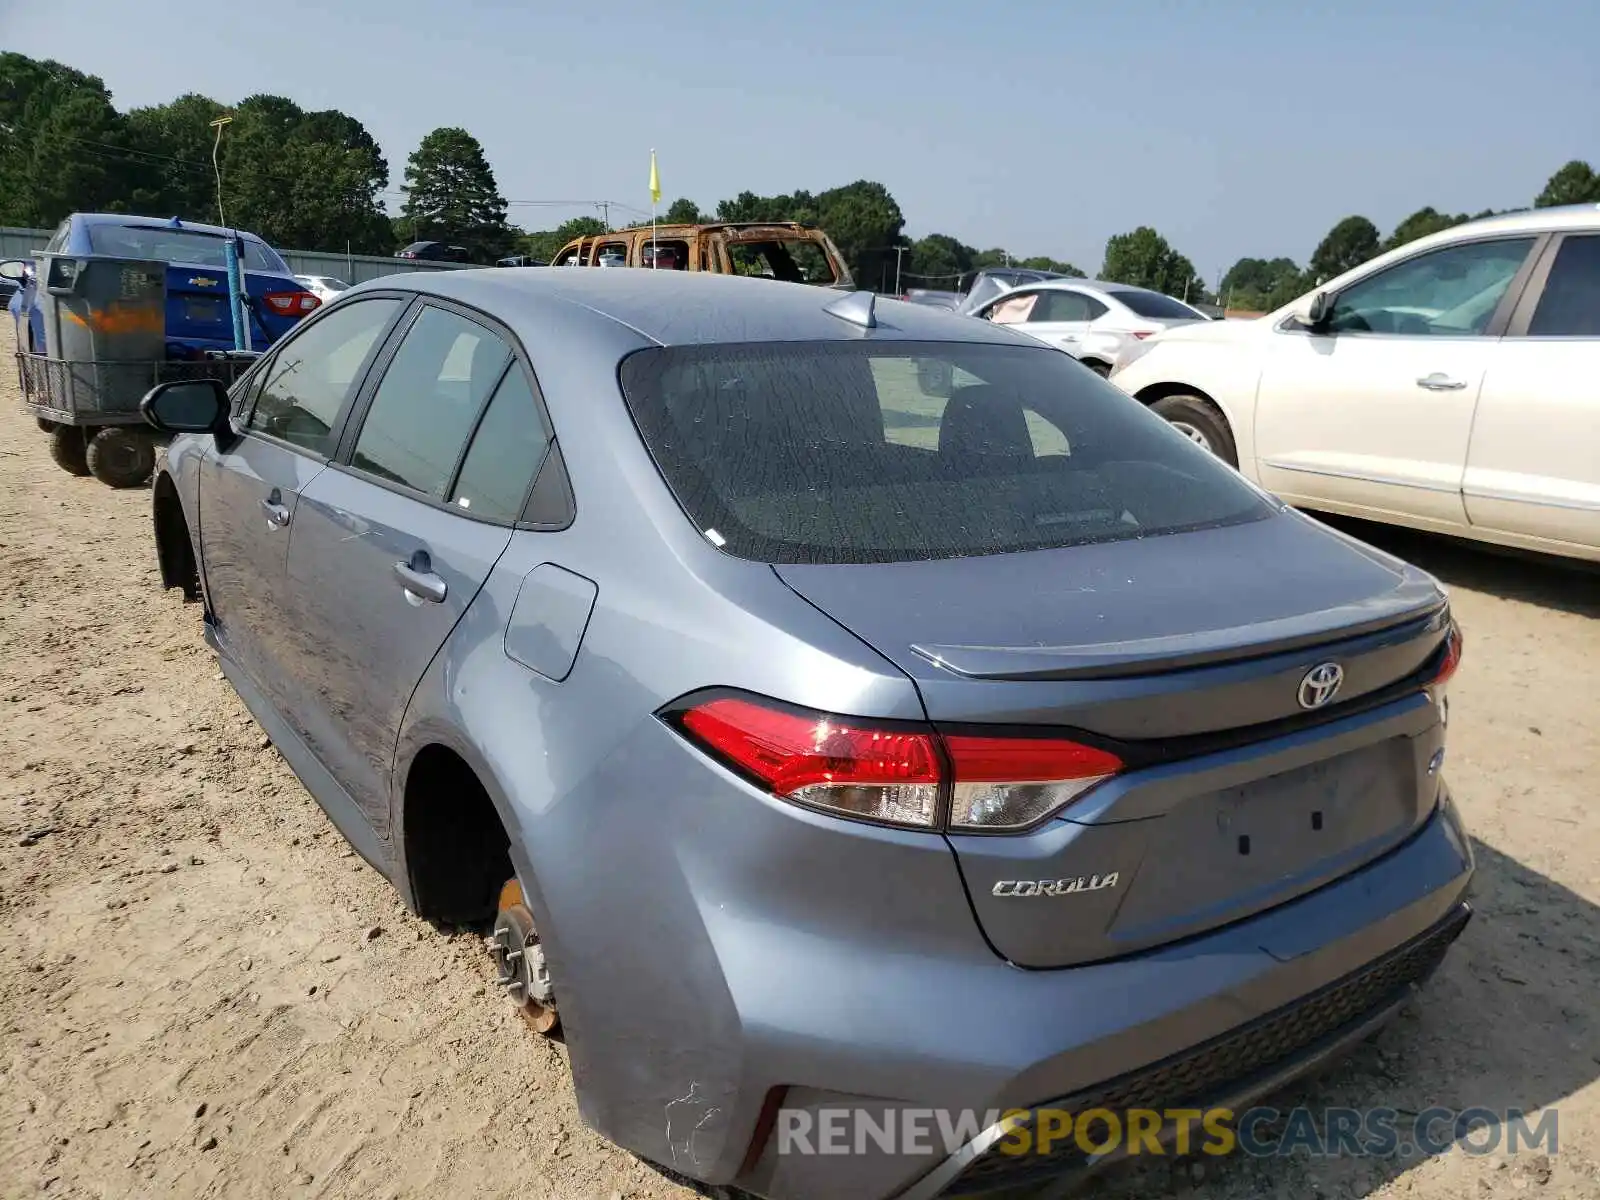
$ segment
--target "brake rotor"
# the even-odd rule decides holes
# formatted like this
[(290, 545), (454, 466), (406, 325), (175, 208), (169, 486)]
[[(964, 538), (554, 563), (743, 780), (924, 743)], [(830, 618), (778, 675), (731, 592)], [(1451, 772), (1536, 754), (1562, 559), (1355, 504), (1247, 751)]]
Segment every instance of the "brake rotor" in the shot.
[(497, 969), (497, 981), (530, 1027), (540, 1034), (550, 1034), (559, 1023), (548, 966), (531, 914), (526, 905), (519, 882), (513, 877), (501, 890), (493, 933), (485, 942)]

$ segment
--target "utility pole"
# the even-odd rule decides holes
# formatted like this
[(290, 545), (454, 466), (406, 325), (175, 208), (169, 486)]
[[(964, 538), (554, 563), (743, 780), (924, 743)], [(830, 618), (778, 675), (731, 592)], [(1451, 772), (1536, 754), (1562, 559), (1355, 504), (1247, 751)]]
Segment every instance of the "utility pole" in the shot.
[(610, 228), (609, 213), (609, 201), (600, 201), (595, 204), (602, 214), (602, 220), (609, 232)]
[(233, 118), (229, 116), (223, 116), (209, 122), (209, 126), (216, 130), (216, 136), (213, 149), (213, 163), (217, 189), (217, 200), (219, 220), (219, 225), (226, 227), (222, 198), (222, 183), (219, 154), (223, 128), (232, 122)]
[(894, 293), (897, 297), (903, 295), (901, 287), (901, 270), (902, 258), (906, 248), (902, 245), (896, 247), (896, 275), (895, 279), (896, 283)]

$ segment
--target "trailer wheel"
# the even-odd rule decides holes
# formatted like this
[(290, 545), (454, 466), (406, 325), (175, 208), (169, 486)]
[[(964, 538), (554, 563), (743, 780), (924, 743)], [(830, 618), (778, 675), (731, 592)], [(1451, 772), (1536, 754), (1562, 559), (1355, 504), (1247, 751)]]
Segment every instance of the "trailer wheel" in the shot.
[(37, 417), (36, 422), (40, 430), (47, 434), (53, 433), (58, 427), (57, 423), (46, 418), (42, 417)]
[(74, 426), (58, 425), (49, 431), (51, 456), (58, 466), (68, 473), (77, 476), (86, 476), (91, 473), (87, 462), (86, 443), (83, 429)]
[(156, 458), (154, 439), (143, 430), (117, 426), (102, 429), (89, 440), (86, 455), (88, 470), (96, 479), (114, 488), (138, 487), (148, 481), (154, 471)]

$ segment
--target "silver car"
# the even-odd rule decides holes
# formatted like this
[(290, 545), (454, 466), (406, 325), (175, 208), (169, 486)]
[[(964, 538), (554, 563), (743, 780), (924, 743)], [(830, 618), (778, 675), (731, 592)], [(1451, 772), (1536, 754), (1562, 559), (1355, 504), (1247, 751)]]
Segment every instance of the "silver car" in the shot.
[[(359, 284), (274, 346), (229, 394), (211, 380), (164, 384), (144, 398), (146, 417), (176, 438), (153, 490), (161, 578), (203, 605), (205, 636), (242, 699), (350, 843), (426, 918), (482, 925), (506, 995), (538, 1030), (564, 1029), (582, 1117), (614, 1141), (683, 1175), (772, 1197), (924, 1197), (1026, 1184), (1091, 1167), (1080, 1138), (1017, 1144), (1041, 1110), (1234, 1105), (1316, 1067), (1390, 1018), (1434, 969), (1466, 921), (1472, 854), (1443, 781), (1445, 693), (1461, 644), (1445, 599), (1429, 576), (1284, 508), (1112, 386), (1015, 331), (916, 305), (732, 275), (535, 269), (416, 273)], [(946, 395), (918, 386), (929, 361), (953, 381)]]
[(1124, 347), (1170, 327), (1211, 320), (1205, 313), (1160, 292), (1125, 284), (1079, 279), (1057, 279), (1018, 287), (971, 310), (971, 314), (998, 324), (1014, 325), (1021, 331), (1071, 354), (1101, 375), (1108, 376)]

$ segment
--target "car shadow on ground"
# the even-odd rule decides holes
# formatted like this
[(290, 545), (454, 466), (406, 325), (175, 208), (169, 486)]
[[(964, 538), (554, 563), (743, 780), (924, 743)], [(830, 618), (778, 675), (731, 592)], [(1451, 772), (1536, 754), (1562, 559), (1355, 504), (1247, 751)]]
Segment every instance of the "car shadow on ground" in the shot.
[[(1283, 1114), (1304, 1105), (1321, 1124), (1327, 1108), (1397, 1110), (1402, 1140), (1412, 1131), (1408, 1118), (1436, 1107), (1454, 1110), (1557, 1110), (1558, 1153), (1573, 1135), (1560, 1132), (1561, 1102), (1600, 1078), (1600, 1014), (1592, 1000), (1600, 991), (1600, 907), (1481, 841), (1473, 839), (1478, 869), (1471, 898), (1477, 914), (1436, 975), (1393, 1023), (1330, 1068), (1262, 1102)], [(1202, 1196), (1218, 1200), (1257, 1195), (1363, 1197), (1400, 1178), (1424, 1159), (1423, 1153), (1327, 1157), (1280, 1142), (1269, 1156), (1150, 1158), (1125, 1162), (1089, 1184), (1082, 1194), (1130, 1200), (1155, 1196)], [(1548, 1179), (1551, 1167), (1544, 1145), (1524, 1146), (1507, 1162), (1514, 1190)], [(1474, 1129), (1446, 1153), (1508, 1155), (1509, 1127)], [(1287, 1120), (1261, 1125), (1266, 1138), (1287, 1128)], [(1429, 1130), (1443, 1142), (1450, 1132), (1447, 1124)], [(1530, 1117), (1525, 1127), (1538, 1130), (1538, 1120)]]
[(1495, 548), (1405, 528), (1318, 513), (1316, 519), (1423, 568), (1446, 584), (1586, 616), (1600, 617), (1600, 564)]

